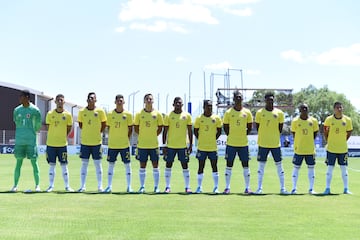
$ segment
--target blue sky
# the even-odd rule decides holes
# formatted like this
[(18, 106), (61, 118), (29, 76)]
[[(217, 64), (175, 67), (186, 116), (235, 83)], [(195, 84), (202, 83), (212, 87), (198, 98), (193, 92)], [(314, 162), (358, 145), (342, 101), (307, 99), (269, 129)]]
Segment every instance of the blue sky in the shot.
[[(177, 95), (192, 101), (194, 110), (204, 98), (215, 98), (210, 89), (210, 75), (214, 73), (214, 89), (225, 87), (224, 76), (229, 68), (230, 72), (230, 87), (259, 88), (289, 88), (297, 92), (311, 84), (319, 88), (326, 85), (332, 90), (345, 94), (359, 110), (360, 98), (357, 88), (360, 77), (360, 1), (350, 0), (177, 0), (170, 1), (160, 0), (108, 0), (104, 1), (86, 0), (1, 0), (0, 5), (0, 81), (22, 85), (42, 91), (46, 95), (53, 96), (61, 92), (69, 102), (85, 105), (87, 92), (93, 91), (97, 93), (98, 105), (113, 108), (114, 95), (124, 93), (129, 110), (133, 112), (133, 101), (131, 93), (137, 92), (134, 101), (135, 112), (141, 108), (144, 94), (150, 92), (155, 96), (155, 107), (164, 112), (172, 110), (172, 99)], [(240, 68), (244, 78), (241, 84)]]

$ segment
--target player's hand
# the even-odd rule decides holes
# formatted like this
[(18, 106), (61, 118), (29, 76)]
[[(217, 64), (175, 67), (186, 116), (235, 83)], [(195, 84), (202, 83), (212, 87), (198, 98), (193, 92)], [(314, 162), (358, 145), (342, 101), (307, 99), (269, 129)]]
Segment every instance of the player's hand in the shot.
[(189, 145), (187, 149), (187, 153), (189, 156), (192, 152), (192, 145)]
[(165, 146), (166, 147), (162, 147), (162, 152), (165, 157), (167, 154), (167, 147)]

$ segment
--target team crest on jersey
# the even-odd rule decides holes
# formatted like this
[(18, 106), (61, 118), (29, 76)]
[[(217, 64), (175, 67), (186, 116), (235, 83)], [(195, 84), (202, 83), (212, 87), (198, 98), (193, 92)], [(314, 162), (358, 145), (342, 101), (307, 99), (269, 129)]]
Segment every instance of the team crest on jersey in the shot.
[(345, 126), (347, 124), (344, 122), (342, 122), (342, 125)]
[(309, 122), (309, 125), (310, 127), (314, 125), (313, 124), (312, 122)]
[(122, 118), (124, 120), (126, 120), (126, 115), (123, 115)]
[(96, 112), (94, 112), (94, 116), (97, 117), (98, 117), (98, 113)]
[(62, 116), (62, 120), (66, 120), (66, 117), (64, 116)]
[(182, 120), (186, 120), (186, 116), (184, 116), (183, 115)]
[(26, 114), (26, 118), (28, 118), (28, 119), (32, 116), (29, 114), (30, 113)]
[(215, 123), (217, 121), (214, 119), (212, 119), (212, 123)]
[(245, 114), (243, 114), (242, 117), (245, 118), (248, 116)]
[(273, 114), (273, 117), (275, 118), (279, 117), (275, 114)]
[(156, 119), (156, 115), (153, 115), (152, 118), (155, 119)]

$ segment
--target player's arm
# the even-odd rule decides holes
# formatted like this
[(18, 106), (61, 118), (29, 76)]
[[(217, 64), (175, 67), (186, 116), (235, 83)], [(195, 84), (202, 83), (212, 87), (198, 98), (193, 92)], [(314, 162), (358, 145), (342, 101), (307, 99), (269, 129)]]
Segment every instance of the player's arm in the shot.
[(166, 145), (167, 137), (168, 129), (169, 127), (168, 126), (164, 126), (162, 137), (162, 141), (163, 145)]
[(221, 134), (221, 127), (219, 128), (217, 128), (216, 137), (217, 140)]
[(136, 134), (139, 134), (139, 125), (134, 125), (134, 130)]
[(199, 128), (194, 128), (194, 134), (197, 139), (199, 139)]
[(102, 121), (104, 122), (101, 122), (101, 127), (100, 132), (102, 133), (105, 129), (107, 125), (106, 126), (106, 121)]
[(261, 123), (256, 122), (256, 126), (257, 132), (259, 130), (260, 124)]
[(283, 127), (283, 123), (279, 123), (279, 131), (281, 134)]
[(157, 136), (159, 136), (163, 129), (163, 127), (161, 124), (159, 127), (158, 125), (157, 132)]
[(130, 140), (132, 133), (133, 129), (133, 125), (129, 125), (131, 126), (128, 126), (128, 137)]
[(252, 129), (253, 124), (252, 123), (252, 122), (248, 123), (247, 124), (247, 135), (249, 135)]
[[(67, 125), (67, 136), (69, 134), (72, 128), (72, 125)], [(47, 124), (47, 126), (48, 126), (48, 125)]]
[(347, 131), (346, 140), (348, 140), (350, 138), (352, 131)]
[(229, 124), (223, 124), (224, 131), (226, 135), (229, 135)]
[[(318, 133), (318, 131), (315, 131), (313, 137), (315, 139)], [(295, 135), (294, 134), (294, 136), (295, 136)]]
[(193, 136), (192, 125), (187, 125), (187, 129), (189, 142), (189, 145), (187, 149), (187, 153), (190, 154), (192, 151), (193, 140)]
[(330, 128), (329, 126), (324, 126), (324, 136), (326, 141), (328, 141), (328, 137)]

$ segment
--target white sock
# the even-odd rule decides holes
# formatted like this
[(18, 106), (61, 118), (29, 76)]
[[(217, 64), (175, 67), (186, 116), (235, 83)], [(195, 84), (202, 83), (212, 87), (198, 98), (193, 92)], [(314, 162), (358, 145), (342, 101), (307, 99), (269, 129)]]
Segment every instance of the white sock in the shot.
[(98, 184), (98, 189), (102, 189), (102, 171), (103, 173), (102, 166), (100, 158), (99, 160), (94, 160), (95, 167), (96, 171), (97, 180)]
[(218, 186), (218, 182), (219, 176), (218, 172), (214, 172), (212, 173), (214, 184), (214, 188), (217, 188)]
[(277, 171), (280, 183), (280, 188), (281, 190), (285, 190), (285, 185), (284, 174), (283, 165), (282, 167), (282, 162), (280, 161), (281, 162), (276, 162), (275, 164), (277, 168)]
[(328, 165), (327, 169), (326, 178), (326, 188), (330, 188), (332, 177), (334, 166)]
[(165, 168), (164, 174), (165, 176), (165, 180), (166, 188), (170, 188), (171, 174), (172, 176), (171, 168)]
[(225, 172), (225, 187), (226, 189), (230, 189), (230, 184), (232, 172), (232, 167), (226, 167)]
[(145, 185), (146, 172), (146, 168), (140, 168), (139, 171), (140, 187), (144, 187)]
[(88, 167), (89, 159), (82, 159), (82, 164), (80, 174), (81, 181), (81, 185), (80, 188), (84, 188), (86, 187), (86, 183), (87, 171)]
[(340, 165), (341, 173), (342, 171), (342, 176), (344, 187), (345, 188), (349, 189), (348, 182), (348, 175), (347, 166), (345, 165)]
[(108, 169), (108, 187), (112, 188), (112, 183), (114, 172), (115, 162), (109, 162)]
[(69, 186), (69, 173), (67, 164), (61, 164), (62, 172), (62, 174), (64, 182), (65, 188), (68, 188)]
[(131, 167), (131, 163), (126, 163), (124, 164), (126, 177), (127, 187), (130, 188), (131, 188), (131, 178), (132, 174)]
[(262, 189), (262, 184), (264, 175), (264, 171), (266, 163), (265, 161), (258, 161), (258, 165), (259, 163), (258, 168), (258, 189)]
[(308, 172), (309, 186), (309, 190), (314, 190), (314, 186), (315, 174), (315, 166), (313, 165), (309, 165), (308, 168)]
[(199, 174), (197, 176), (198, 187), (202, 188), (202, 183), (204, 175), (203, 173)]
[(54, 187), (54, 181), (56, 172), (55, 171), (56, 164), (54, 163), (50, 163), (49, 170), (49, 187)]
[(292, 189), (295, 190), (297, 189), (297, 184), (299, 172), (301, 166), (295, 165), (294, 166), (292, 174), (292, 182), (293, 186)]
[(250, 168), (248, 167), (244, 167), (243, 170), (243, 174), (244, 178), (245, 186), (246, 189), (250, 189)]
[(153, 168), (153, 173), (154, 183), (154, 187), (158, 187), (159, 183), (160, 173), (159, 168)]
[(185, 188), (190, 188), (190, 173), (189, 169), (183, 169), (183, 175), (185, 184)]

